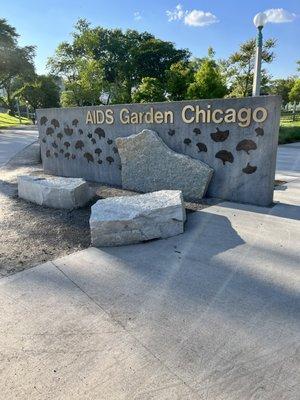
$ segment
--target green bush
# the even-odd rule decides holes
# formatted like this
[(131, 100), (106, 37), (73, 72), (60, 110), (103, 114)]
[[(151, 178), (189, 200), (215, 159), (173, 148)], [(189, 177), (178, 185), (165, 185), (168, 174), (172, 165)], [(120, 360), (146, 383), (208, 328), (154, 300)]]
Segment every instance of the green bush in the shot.
[(143, 78), (141, 83), (133, 94), (132, 97), (134, 102), (137, 103), (160, 102), (166, 100), (164, 95), (164, 91), (158, 79), (156, 78), (147, 77)]
[(295, 142), (300, 141), (300, 121), (295, 121), (297, 122), (284, 123), (280, 126), (279, 135), (279, 144), (283, 144)]

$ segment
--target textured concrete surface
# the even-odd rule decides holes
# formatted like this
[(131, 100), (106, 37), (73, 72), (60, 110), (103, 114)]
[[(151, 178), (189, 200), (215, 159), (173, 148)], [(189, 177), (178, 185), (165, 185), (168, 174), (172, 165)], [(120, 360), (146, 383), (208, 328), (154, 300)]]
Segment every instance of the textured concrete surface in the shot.
[(300, 306), (299, 257), (300, 221), (268, 215), (269, 209), (245, 206), (246, 210), (238, 210), (233, 203), (225, 203), (189, 215), (185, 234), (172, 238), (135, 245), (102, 250), (91, 248), (0, 280), (0, 349), (1, 357), (0, 376), (1, 396), (6, 399), (108, 399), (139, 399), (268, 400), (299, 400)]
[[(116, 137), (125, 137), (139, 132), (143, 129), (151, 129), (157, 132), (167, 146), (173, 150), (204, 162), (214, 169), (214, 175), (208, 190), (209, 196), (240, 202), (267, 205), (272, 202), (280, 110), (280, 96), (261, 96), (256, 98), (203, 100), (195, 101), (171, 102), (148, 104), (135, 104), (61, 109), (46, 109), (37, 111), (42, 153), (43, 165), (46, 172), (62, 176), (82, 177), (88, 180), (121, 185), (120, 158), (116, 150), (115, 141)], [(216, 110), (251, 108), (252, 112), (257, 107), (264, 107), (268, 112), (268, 117), (263, 123), (252, 121), (246, 128), (236, 123), (183, 123), (181, 116), (183, 107), (189, 105), (207, 110), (209, 105), (211, 111)], [(130, 111), (145, 113), (151, 109), (161, 112), (173, 111), (174, 115), (173, 123), (153, 123), (121, 124), (119, 116), (121, 109), (126, 108)], [(86, 124), (87, 112), (105, 112), (112, 109), (115, 119), (112, 124)], [(190, 118), (190, 111), (186, 114)]]
[(87, 204), (92, 198), (94, 194), (84, 179), (78, 178), (50, 177), (48, 178), (30, 175), (18, 176), (18, 196), (23, 199), (41, 205), (61, 209), (72, 209), (81, 207)]
[(201, 200), (205, 195), (213, 174), (213, 169), (206, 164), (190, 157), (173, 151), (163, 142), (156, 132), (145, 129), (139, 133), (125, 138), (117, 138), (116, 143), (121, 160), (122, 172), (122, 187), (126, 189), (142, 192), (151, 192), (166, 189), (181, 190), (185, 200), (192, 201)]
[(288, 218), (293, 218), (300, 221), (300, 143), (293, 143), (291, 144), (283, 145), (278, 147), (276, 174), (276, 179), (286, 182), (275, 189), (274, 196), (274, 200), (277, 205), (272, 210), (273, 215), (282, 216)]
[(177, 235), (183, 233), (186, 214), (181, 191), (169, 190), (164, 190), (155, 192), (130, 196), (115, 197), (98, 200), (91, 208), (90, 224), (92, 245), (97, 247), (104, 246), (113, 246), (137, 243), (159, 238), (165, 238)]
[(0, 130), (0, 168), (6, 164), (10, 161), (12, 157), (16, 156), (18, 152), (19, 152), (31, 144), (38, 140), (38, 134), (37, 130), (33, 129), (29, 130), (9, 129), (7, 130)]
[(6, 167), (24, 166), (41, 164), (41, 150), (40, 145), (38, 140), (30, 144), (23, 149), (21, 150), (6, 163)]
[(294, 143), (283, 145), (278, 146), (277, 158), (276, 171), (276, 178), (285, 180), (289, 181), (296, 178), (300, 178), (300, 142), (296, 142), (298, 143)]

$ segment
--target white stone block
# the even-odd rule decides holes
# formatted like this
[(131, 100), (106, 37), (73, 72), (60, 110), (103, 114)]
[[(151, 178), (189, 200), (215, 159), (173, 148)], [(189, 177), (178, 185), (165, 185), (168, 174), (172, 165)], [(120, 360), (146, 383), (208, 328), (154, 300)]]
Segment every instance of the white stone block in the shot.
[(156, 192), (136, 195), (109, 198), (97, 201), (91, 208), (90, 226), (91, 230), (91, 240), (93, 246), (113, 246), (137, 243), (157, 238), (165, 238), (177, 235), (183, 233), (186, 216), (185, 209), (183, 203), (181, 191), (175, 190), (164, 190)]
[(93, 196), (93, 193), (86, 182), (80, 178), (51, 177), (47, 178), (27, 175), (18, 177), (18, 193), (19, 197), (36, 204), (61, 209), (72, 209), (84, 206)]
[(213, 169), (202, 161), (194, 159), (189, 156), (178, 153), (174, 151), (167, 146), (156, 132), (146, 129), (139, 133), (126, 137), (121, 137), (116, 139), (116, 143), (121, 160), (122, 166), (122, 187), (125, 189), (134, 190), (140, 192), (151, 192), (164, 189), (181, 190), (183, 194), (184, 199), (190, 201), (197, 201), (204, 197), (213, 174)]

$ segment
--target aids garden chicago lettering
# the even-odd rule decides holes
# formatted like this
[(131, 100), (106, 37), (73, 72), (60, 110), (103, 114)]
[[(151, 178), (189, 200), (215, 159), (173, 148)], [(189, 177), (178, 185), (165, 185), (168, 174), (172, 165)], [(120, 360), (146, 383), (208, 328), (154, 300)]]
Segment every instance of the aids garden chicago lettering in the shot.
[(262, 123), (268, 118), (268, 112), (266, 108), (262, 107), (250, 108), (252, 107), (242, 107), (237, 110), (233, 108), (221, 109), (219, 108), (213, 109), (209, 103), (206, 108), (202, 108), (198, 105), (187, 104), (182, 107), (181, 112), (175, 114), (173, 110), (158, 110), (151, 106), (147, 111), (133, 111), (123, 107), (117, 114), (113, 108), (91, 110), (87, 111), (85, 120), (86, 124), (92, 124), (97, 125), (106, 124), (111, 125), (115, 123), (116, 118), (118, 118), (118, 122), (125, 125), (130, 124), (173, 124), (177, 117), (181, 118), (181, 122), (188, 124), (197, 123), (213, 123), (217, 124), (226, 123), (236, 123), (241, 127), (248, 127), (253, 122)]

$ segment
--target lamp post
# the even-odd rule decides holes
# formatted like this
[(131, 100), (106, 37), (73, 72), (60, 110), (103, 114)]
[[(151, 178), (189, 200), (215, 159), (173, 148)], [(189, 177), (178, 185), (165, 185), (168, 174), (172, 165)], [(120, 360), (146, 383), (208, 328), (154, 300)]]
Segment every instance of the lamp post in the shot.
[(28, 100), (25, 101), (26, 107), (27, 120), (28, 118), (29, 120), (29, 104)]
[(266, 14), (262, 12), (256, 14), (253, 20), (254, 25), (255, 25), (258, 30), (256, 46), (256, 54), (255, 63), (254, 76), (253, 85), (252, 96), (258, 96), (260, 95), (261, 73), (262, 51), (262, 45), (263, 39), (262, 34), (262, 30), (266, 22), (267, 18)]
[(19, 122), (21, 125), (21, 117), (20, 110), (19, 101), (20, 100), (16, 99), (17, 112), (18, 114)]

